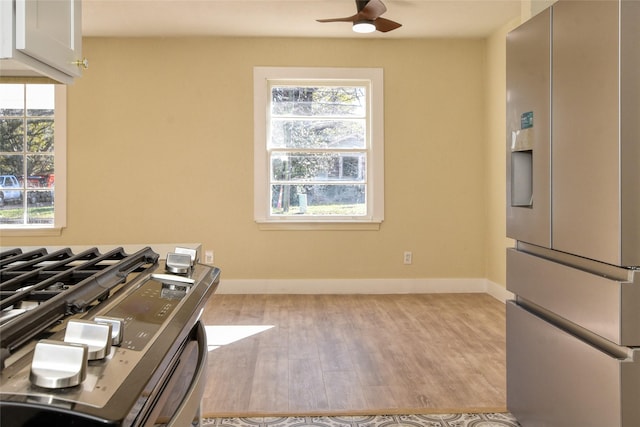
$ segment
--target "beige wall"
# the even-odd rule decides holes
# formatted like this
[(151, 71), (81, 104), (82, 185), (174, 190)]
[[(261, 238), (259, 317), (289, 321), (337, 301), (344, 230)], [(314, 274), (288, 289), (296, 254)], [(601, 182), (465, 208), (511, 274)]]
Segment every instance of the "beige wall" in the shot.
[[(59, 237), (35, 238), (3, 238), (3, 246), (148, 243), (178, 241), (197, 241), (213, 251), (226, 279), (325, 278), (488, 278), (504, 284), (504, 114), (503, 61), (499, 34), (495, 40), (350, 40), (221, 38), (85, 39), (84, 51), (92, 66), (68, 91), (68, 226)], [(385, 75), (385, 112), (386, 218), (379, 231), (260, 231), (253, 221), (252, 192), (252, 66), (318, 66), (383, 67)], [(402, 265), (402, 251), (413, 251), (413, 265)]]
[(486, 145), (487, 158), (486, 167), (487, 232), (486, 249), (487, 256), (486, 277), (492, 282), (504, 285), (506, 281), (506, 262), (505, 248), (513, 245), (513, 241), (506, 238), (506, 156), (505, 152), (506, 124), (506, 34), (520, 23), (520, 19), (515, 19), (493, 34), (487, 41), (487, 74), (486, 86), (487, 92), (486, 101), (487, 121), (488, 127)]

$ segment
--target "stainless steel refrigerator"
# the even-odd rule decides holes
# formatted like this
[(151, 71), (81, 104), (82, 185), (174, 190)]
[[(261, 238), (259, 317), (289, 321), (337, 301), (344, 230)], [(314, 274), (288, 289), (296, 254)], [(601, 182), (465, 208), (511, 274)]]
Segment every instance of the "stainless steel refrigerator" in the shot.
[(507, 249), (507, 288), (517, 296), (507, 303), (507, 407), (524, 427), (640, 427), (640, 0), (561, 0), (508, 34), (507, 42), (507, 236), (516, 240), (515, 247)]

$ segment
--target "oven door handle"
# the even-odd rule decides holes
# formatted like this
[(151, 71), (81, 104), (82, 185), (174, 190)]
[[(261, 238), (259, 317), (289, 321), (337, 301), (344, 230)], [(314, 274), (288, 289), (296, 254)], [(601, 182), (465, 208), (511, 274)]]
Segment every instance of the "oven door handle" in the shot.
[(180, 405), (177, 409), (174, 415), (166, 426), (169, 427), (182, 427), (192, 425), (195, 413), (200, 418), (200, 407), (206, 381), (208, 351), (206, 333), (203, 323), (198, 321), (196, 326), (197, 328), (196, 336), (198, 345), (198, 358), (196, 371), (191, 384)]

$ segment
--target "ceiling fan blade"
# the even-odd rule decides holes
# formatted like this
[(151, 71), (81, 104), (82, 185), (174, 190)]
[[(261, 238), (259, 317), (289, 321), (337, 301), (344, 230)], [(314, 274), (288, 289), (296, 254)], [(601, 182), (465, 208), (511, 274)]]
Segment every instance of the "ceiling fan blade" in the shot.
[(379, 18), (374, 21), (374, 25), (376, 26), (376, 30), (377, 30), (381, 32), (387, 32), (398, 28), (402, 26), (402, 24), (383, 18)]
[[(368, 20), (375, 20), (388, 10), (381, 0), (369, 0), (361, 10), (360, 8), (357, 15), (359, 19)], [(356, 0), (357, 7), (359, 7), (358, 0)]]
[(325, 23), (330, 22), (351, 22), (368, 21), (373, 23), (378, 31), (383, 32), (387, 32), (401, 27), (402, 25), (396, 22), (380, 17), (387, 10), (386, 7), (381, 0), (355, 0), (358, 11), (357, 14), (349, 17), (322, 19), (317, 19), (317, 22)]
[(352, 15), (354, 16), (339, 18), (319, 19), (315, 20), (318, 22), (323, 22), (321, 23), (330, 22), (355, 22), (358, 17), (358, 15)]

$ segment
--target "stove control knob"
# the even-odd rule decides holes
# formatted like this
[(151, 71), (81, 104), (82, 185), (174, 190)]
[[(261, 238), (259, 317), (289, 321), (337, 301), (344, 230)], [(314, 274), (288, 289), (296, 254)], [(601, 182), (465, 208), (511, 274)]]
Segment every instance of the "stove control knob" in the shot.
[(112, 346), (119, 346), (122, 342), (123, 338), (124, 324), (124, 319), (120, 318), (111, 317), (105, 316), (96, 316), (94, 319), (95, 322), (100, 323), (104, 323), (111, 324), (112, 328), (111, 341)]
[(51, 340), (41, 340), (36, 344), (30, 372), (30, 379), (31, 383), (37, 386), (47, 388), (64, 388), (79, 385), (86, 378), (86, 374), (88, 361), (88, 349), (86, 345), (69, 343)]
[(88, 346), (88, 360), (104, 359), (110, 352), (112, 339), (112, 326), (108, 323), (99, 323), (91, 321), (75, 320), (68, 320), (64, 340), (66, 342), (84, 344)]
[(178, 274), (188, 274), (192, 266), (192, 259), (191, 255), (187, 254), (177, 253), (168, 253), (166, 258), (165, 265), (166, 270), (171, 273)]

